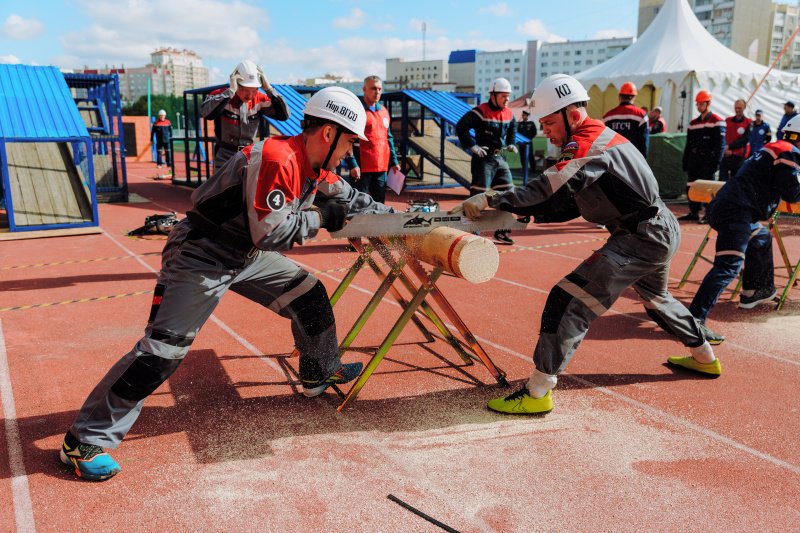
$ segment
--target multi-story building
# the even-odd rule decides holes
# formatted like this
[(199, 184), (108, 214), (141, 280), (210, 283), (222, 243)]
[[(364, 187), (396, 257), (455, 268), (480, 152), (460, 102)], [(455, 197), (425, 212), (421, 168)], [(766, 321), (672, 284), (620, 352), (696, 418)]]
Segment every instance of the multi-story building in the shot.
[[(717, 40), (737, 53), (761, 64), (767, 64), (772, 39), (765, 39), (771, 19), (771, 0), (686, 0), (703, 25)], [(638, 26), (639, 36), (648, 27), (664, 4), (664, 0), (639, 0), (639, 17)]]
[(344, 88), (358, 95), (363, 93), (364, 79), (342, 76), (336, 76), (331, 74), (327, 74), (321, 77), (309, 78), (302, 80), (301, 85), (308, 87), (324, 87), (335, 86)]
[(510, 96), (512, 100), (526, 93), (526, 60), (525, 50), (507, 50), (506, 51), (484, 52), (476, 53), (475, 68), (475, 93), (480, 94), (482, 101), (486, 101), (489, 95), (488, 91), (493, 80), (501, 77), (505, 78), (510, 82), (512, 90)]
[[(771, 23), (768, 27), (764, 38), (769, 44), (769, 54), (767, 64), (772, 65), (791, 37), (800, 23), (800, 6), (772, 2)], [(800, 40), (796, 39), (787, 49), (776, 65), (777, 70), (800, 71)]]
[(383, 83), (384, 91), (408, 89), (430, 89), (434, 83), (449, 83), (449, 66), (447, 60), (405, 61), (401, 58), (387, 58), (386, 63), (386, 78)]
[(117, 74), (119, 78), (121, 99), (125, 105), (130, 105), (141, 97), (148, 95), (148, 79), (150, 95), (165, 95), (182, 96), (184, 91), (189, 89), (205, 87), (209, 85), (209, 70), (202, 66), (202, 58), (190, 51), (185, 50), (181, 52), (173, 49), (165, 48), (157, 51), (151, 55), (151, 63), (144, 67), (127, 68), (106, 67), (102, 69), (74, 69), (75, 73), (96, 74)]
[[(459, 50), (451, 52), (448, 60), (448, 64), (450, 79), (450, 83), (455, 85), (455, 92), (466, 93), (474, 93), (476, 89), (476, 54), (482, 52), (477, 50)], [(436, 90), (442, 90), (440, 87)]]
[(633, 43), (634, 39), (630, 37), (580, 41), (553, 42), (527, 41), (527, 86), (531, 91), (545, 78), (554, 74), (574, 74), (595, 66), (615, 56)]
[(165, 69), (171, 71), (173, 82), (173, 89), (171, 95), (182, 96), (185, 90), (205, 87), (209, 85), (209, 69), (203, 66), (202, 58), (193, 52), (185, 49), (181, 51), (171, 48), (162, 48), (151, 54), (151, 62), (148, 66)]

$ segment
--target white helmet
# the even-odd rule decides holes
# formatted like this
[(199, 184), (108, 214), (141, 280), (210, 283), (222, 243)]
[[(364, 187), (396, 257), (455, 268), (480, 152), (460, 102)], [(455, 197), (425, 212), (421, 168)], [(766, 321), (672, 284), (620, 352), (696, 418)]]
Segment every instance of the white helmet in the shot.
[(162, 109), (163, 110), (159, 110), (158, 115), (159, 116), (166, 116), (166, 111)]
[(800, 138), (800, 116), (796, 116), (789, 120), (782, 130), (784, 140), (792, 142), (797, 142)]
[(532, 114), (537, 120), (565, 108), (567, 105), (590, 100), (588, 93), (578, 80), (569, 75), (557, 74), (548, 77), (541, 82), (532, 95)]
[(238, 83), (242, 86), (252, 88), (261, 86), (261, 82), (257, 65), (253, 62), (248, 60), (244, 60), (237, 65), (237, 72), (241, 78)]
[(364, 134), (366, 123), (366, 112), (360, 100), (350, 91), (341, 87), (327, 87), (314, 94), (306, 104), (303, 112), (305, 116), (328, 120), (343, 126), (345, 130), (357, 135), (361, 140), (367, 140)]
[(489, 89), (489, 93), (496, 93), (494, 92), (503, 93), (511, 93), (511, 86), (510, 82), (506, 79), (501, 77), (494, 80), (491, 84)]

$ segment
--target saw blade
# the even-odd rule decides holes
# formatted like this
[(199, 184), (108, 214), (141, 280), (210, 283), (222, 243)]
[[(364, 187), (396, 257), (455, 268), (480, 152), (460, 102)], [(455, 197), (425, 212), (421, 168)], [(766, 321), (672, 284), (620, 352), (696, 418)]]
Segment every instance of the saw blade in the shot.
[(380, 237), (419, 234), (426, 234), (437, 227), (446, 226), (467, 232), (524, 229), (527, 224), (516, 219), (514, 215), (504, 211), (486, 210), (479, 220), (472, 221), (464, 217), (460, 213), (451, 215), (444, 211), (430, 212), (417, 212), (356, 215), (340, 230), (330, 234), (334, 238)]

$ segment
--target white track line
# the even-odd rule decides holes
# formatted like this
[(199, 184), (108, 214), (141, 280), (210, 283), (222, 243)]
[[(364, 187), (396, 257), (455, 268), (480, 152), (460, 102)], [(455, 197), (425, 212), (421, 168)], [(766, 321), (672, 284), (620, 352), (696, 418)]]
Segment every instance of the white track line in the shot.
[(32, 503), (27, 475), (25, 469), (22, 444), (20, 439), (14, 399), (2, 326), (2, 321), (0, 321), (0, 398), (5, 418), (6, 437), (9, 459), (9, 465), (14, 513), (18, 532), (36, 532), (32, 508)]

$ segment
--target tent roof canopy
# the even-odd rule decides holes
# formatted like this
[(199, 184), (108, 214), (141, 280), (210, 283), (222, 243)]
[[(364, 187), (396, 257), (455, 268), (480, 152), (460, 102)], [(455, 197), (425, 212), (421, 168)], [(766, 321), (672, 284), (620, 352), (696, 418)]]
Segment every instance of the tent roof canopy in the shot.
[[(619, 86), (629, 80), (640, 86), (651, 83), (656, 87), (662, 86), (669, 80), (680, 80), (694, 72), (701, 85), (710, 82), (717, 86), (727, 81), (732, 84), (742, 82), (746, 84), (753, 80), (758, 83), (769, 68), (749, 60), (734, 52), (718, 41), (705, 29), (690, 8), (686, 0), (666, 0), (658, 15), (637, 41), (615, 57), (574, 76), (588, 88), (596, 84), (603, 91), (610, 85)], [(797, 83), (800, 79), (799, 75), (773, 70), (764, 84), (784, 86)]]

